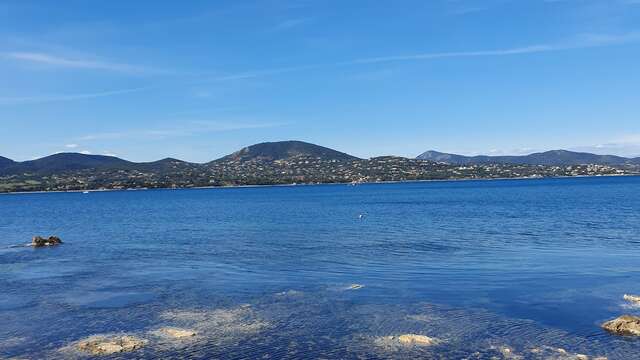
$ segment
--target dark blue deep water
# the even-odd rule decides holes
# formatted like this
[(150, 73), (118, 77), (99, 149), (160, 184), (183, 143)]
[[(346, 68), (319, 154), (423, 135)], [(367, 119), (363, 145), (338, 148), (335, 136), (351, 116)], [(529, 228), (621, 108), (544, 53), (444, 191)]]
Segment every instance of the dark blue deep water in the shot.
[[(618, 359), (640, 359), (640, 340), (610, 335), (598, 327), (603, 321), (625, 314), (640, 314), (640, 310), (622, 300), (623, 294), (640, 294), (640, 177), (607, 177), (566, 179), (311, 186), (73, 193), (0, 195), (0, 358), (81, 358), (87, 355), (76, 350), (73, 343), (96, 334), (128, 334), (148, 341), (140, 350), (111, 356), (116, 358), (291, 359), (301, 358), (550, 359), (574, 359), (574, 353)], [(441, 340), (435, 346), (406, 346), (388, 337), (416, 333)], [(66, 244), (50, 248), (18, 247), (37, 235), (59, 235)], [(172, 339), (158, 335), (158, 329), (168, 326), (194, 330), (198, 335), (187, 339)]]

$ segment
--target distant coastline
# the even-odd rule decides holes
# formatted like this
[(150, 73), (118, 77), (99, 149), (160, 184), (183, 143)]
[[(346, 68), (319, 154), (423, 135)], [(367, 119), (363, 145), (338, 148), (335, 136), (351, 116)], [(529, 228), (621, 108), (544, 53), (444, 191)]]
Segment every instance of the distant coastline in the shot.
[(398, 184), (411, 183), (457, 182), (514, 181), (537, 180), (569, 179), (580, 178), (601, 178), (640, 177), (640, 174), (612, 174), (608, 175), (586, 175), (564, 176), (538, 177), (487, 178), (463, 178), (441, 179), (405, 180), (380, 181), (364, 182), (355, 184), (347, 182), (305, 183), (271, 184), (243, 185), (207, 186), (193, 187), (179, 187), (175, 188), (169, 187), (145, 188), (107, 189), (65, 190), (35, 191), (0, 192), (0, 196), (5, 195), (53, 194), (66, 193), (93, 193), (116, 192), (155, 191), (178, 190), (205, 190), (228, 189), (262, 188), (277, 187), (299, 187), (322, 186), (349, 186)]
[(394, 156), (382, 156), (364, 159), (325, 147), (299, 141), (254, 144), (210, 163), (197, 164), (170, 158), (150, 163), (136, 163), (114, 157), (73, 153), (61, 153), (28, 162), (15, 162), (8, 159), (0, 164), (0, 193), (115, 190), (190, 188), (212, 188), (238, 186), (349, 183), (374, 183), (415, 181), (538, 178), (640, 174), (640, 165), (633, 164), (634, 159), (570, 152), (562, 150), (535, 154), (525, 158), (461, 158), (455, 155), (431, 152), (418, 158), (410, 158)]

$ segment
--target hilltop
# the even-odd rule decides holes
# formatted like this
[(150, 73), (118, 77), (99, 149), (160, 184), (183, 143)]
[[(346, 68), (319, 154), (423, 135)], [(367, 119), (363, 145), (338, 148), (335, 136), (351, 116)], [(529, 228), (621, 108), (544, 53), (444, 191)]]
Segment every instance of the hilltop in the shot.
[(356, 160), (358, 158), (345, 153), (317, 145), (300, 141), (283, 141), (279, 142), (269, 142), (261, 143), (249, 146), (215, 161), (240, 161), (263, 160), (268, 161), (283, 160), (301, 156), (306, 157), (319, 158), (325, 160), (338, 160), (343, 161)]
[(133, 165), (133, 163), (116, 157), (99, 155), (89, 155), (77, 153), (59, 153), (38, 159), (21, 162), (13, 162), (1, 168), (1, 172), (9, 174), (26, 173), (52, 173), (88, 169), (113, 168), (117, 167), (122, 168)]
[(0, 156), (0, 170), (4, 168), (12, 165), (16, 163), (13, 160)]

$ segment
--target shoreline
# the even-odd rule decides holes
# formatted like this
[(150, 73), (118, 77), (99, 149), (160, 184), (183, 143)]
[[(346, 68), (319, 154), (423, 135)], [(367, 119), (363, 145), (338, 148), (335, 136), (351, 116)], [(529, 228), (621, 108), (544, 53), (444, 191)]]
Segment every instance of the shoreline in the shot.
[(483, 178), (438, 179), (408, 180), (379, 181), (355, 183), (351, 182), (304, 183), (276, 184), (244, 185), (216, 186), (185, 187), (171, 188), (166, 187), (150, 188), (103, 189), (79, 190), (63, 190), (41, 191), (0, 192), (0, 196), (5, 195), (51, 194), (64, 193), (89, 193), (112, 192), (143, 191), (166, 190), (199, 190), (222, 189), (262, 188), (269, 187), (287, 187), (308, 186), (339, 185), (352, 186), (382, 184), (419, 183), (444, 182), (461, 182), (484, 181), (499, 181), (512, 180), (516, 181), (529, 180), (571, 179), (574, 178), (605, 178), (610, 177), (614, 178), (623, 177), (640, 177), (640, 174), (613, 174), (609, 175), (587, 175), (565, 176), (541, 177)]

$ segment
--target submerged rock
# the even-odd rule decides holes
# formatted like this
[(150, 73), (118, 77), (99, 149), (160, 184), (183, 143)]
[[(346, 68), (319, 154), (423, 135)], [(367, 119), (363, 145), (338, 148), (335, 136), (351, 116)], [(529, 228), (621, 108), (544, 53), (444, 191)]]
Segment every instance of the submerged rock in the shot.
[(397, 339), (400, 343), (405, 344), (413, 345), (428, 346), (438, 343), (438, 340), (423, 335), (409, 334), (399, 335)]
[(78, 342), (76, 346), (78, 350), (93, 355), (108, 355), (117, 353), (130, 352), (141, 348), (146, 345), (147, 341), (133, 336), (122, 335), (124, 336), (93, 336)]
[(345, 289), (348, 290), (358, 290), (364, 288), (365, 286), (361, 284), (351, 284)]
[(301, 291), (295, 290), (289, 290), (281, 292), (275, 294), (276, 296), (285, 297), (295, 297), (302, 296), (305, 294)]
[(640, 305), (640, 296), (636, 295), (625, 294), (623, 297), (623, 299), (636, 305)]
[(501, 354), (503, 359), (512, 360), (521, 360), (524, 358), (523, 357), (515, 352), (514, 349), (506, 345), (501, 345), (503, 346), (496, 347), (492, 347), (492, 349), (497, 350)]
[(7, 338), (3, 339), (0, 339), (0, 352), (11, 347), (18, 346), (27, 341), (27, 337), (21, 337), (16, 336)]
[(261, 319), (250, 306), (242, 306), (234, 308), (226, 309), (204, 310), (178, 310), (166, 311), (159, 316), (165, 320), (171, 321), (176, 328), (190, 329), (205, 337), (215, 337), (222, 338), (242, 336), (260, 332), (270, 325)]
[(547, 360), (607, 360), (607, 357), (592, 357), (588, 355), (576, 353), (572, 353), (562, 348), (557, 348), (549, 346), (542, 346), (530, 350), (531, 353), (536, 355), (536, 358), (541, 358)]
[(192, 330), (177, 328), (160, 328), (157, 333), (162, 335), (166, 337), (170, 337), (176, 339), (180, 339), (193, 337), (197, 335), (197, 332)]
[(502, 345), (500, 346), (491, 346), (490, 350), (498, 351), (496, 352), (500, 353), (500, 357), (494, 356), (493, 355), (492, 359), (516, 360), (522, 360), (523, 356), (517, 353), (516, 352), (512, 347), (506, 345)]
[(374, 341), (378, 346), (391, 348), (402, 347), (416, 346), (425, 347), (435, 345), (440, 343), (440, 340), (423, 335), (413, 334), (402, 334), (404, 335), (392, 336), (387, 336), (378, 338)]
[(51, 236), (47, 238), (45, 238), (38, 236), (36, 236), (32, 238), (31, 246), (36, 247), (53, 246), (58, 245), (63, 243), (61, 239), (59, 237), (55, 236)]
[(619, 335), (623, 335), (640, 336), (640, 317), (629, 315), (623, 315), (617, 318), (606, 322), (602, 324), (602, 328), (614, 334)]

